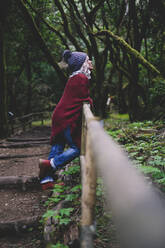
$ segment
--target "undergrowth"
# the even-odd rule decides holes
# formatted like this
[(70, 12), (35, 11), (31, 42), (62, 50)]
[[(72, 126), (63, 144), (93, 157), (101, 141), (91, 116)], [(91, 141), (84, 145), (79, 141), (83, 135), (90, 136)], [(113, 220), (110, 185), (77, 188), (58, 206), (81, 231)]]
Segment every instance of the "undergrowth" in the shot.
[(106, 130), (110, 136), (119, 143), (125, 149), (128, 154), (128, 156), (136, 166), (138, 168), (146, 175), (150, 177), (155, 184), (163, 191), (165, 191), (165, 121), (149, 121), (129, 123), (128, 119), (113, 119), (109, 118), (106, 122)]
[[(53, 240), (49, 245), (48, 243), (47, 248), (67, 248), (70, 246), (65, 245), (65, 241), (62, 235), (66, 232), (70, 225), (76, 224), (76, 226), (78, 221), (79, 223), (80, 209), (80, 198), (81, 194), (80, 173), (80, 169), (79, 160), (75, 159), (71, 165), (69, 166), (67, 170), (63, 170), (61, 173), (62, 178), (64, 178), (69, 177), (69, 181), (64, 179), (65, 183), (59, 178), (56, 183), (53, 189), (52, 190), (52, 194), (45, 203), (46, 207), (47, 205), (47, 210), (43, 216), (42, 215), (41, 223), (44, 224), (46, 223), (48, 219), (53, 219), (56, 226), (55, 227), (56, 232), (58, 232), (53, 236), (56, 236), (56, 240)], [(64, 202), (67, 203), (63, 205), (62, 204), (60, 209), (54, 209), (60, 202)], [(61, 233), (58, 238), (58, 233)]]

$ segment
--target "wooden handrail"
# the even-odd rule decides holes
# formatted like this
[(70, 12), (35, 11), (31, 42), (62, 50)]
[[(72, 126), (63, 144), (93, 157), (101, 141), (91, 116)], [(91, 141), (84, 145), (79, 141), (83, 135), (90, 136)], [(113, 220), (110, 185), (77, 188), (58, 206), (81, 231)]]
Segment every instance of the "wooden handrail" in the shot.
[(32, 113), (18, 117), (12, 118), (10, 118), (9, 123), (11, 127), (11, 133), (14, 133), (15, 130), (22, 128), (24, 131), (28, 125), (30, 128), (33, 121), (37, 121), (37, 120), (41, 121), (42, 126), (43, 124), (44, 119), (46, 119), (50, 113), (48, 112), (35, 112), (37, 113)]
[(131, 162), (125, 153), (117, 143), (105, 132), (103, 128), (93, 115), (87, 103), (84, 103), (83, 108), (82, 141), (81, 161), (82, 177), (82, 197), (81, 244), (81, 248), (89, 248), (93, 247), (94, 208), (95, 206), (96, 182), (96, 175), (98, 170), (102, 177), (107, 194), (107, 201), (111, 203), (111, 208), (118, 231), (120, 234), (120, 239), (122, 247), (131, 248), (165, 248), (165, 201), (158, 190), (151, 185), (147, 180)]

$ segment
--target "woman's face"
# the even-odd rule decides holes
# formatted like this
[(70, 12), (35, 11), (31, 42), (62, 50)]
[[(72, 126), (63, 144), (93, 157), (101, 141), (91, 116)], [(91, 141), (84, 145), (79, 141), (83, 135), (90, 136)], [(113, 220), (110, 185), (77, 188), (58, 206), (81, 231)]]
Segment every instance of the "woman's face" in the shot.
[(90, 70), (93, 70), (93, 67), (92, 62), (88, 57), (87, 62), (88, 66)]

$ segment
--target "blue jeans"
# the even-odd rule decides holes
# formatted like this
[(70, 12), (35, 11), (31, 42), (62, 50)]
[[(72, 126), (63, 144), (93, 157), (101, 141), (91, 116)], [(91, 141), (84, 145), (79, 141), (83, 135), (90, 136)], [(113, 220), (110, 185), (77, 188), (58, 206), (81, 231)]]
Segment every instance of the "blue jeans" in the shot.
[[(80, 149), (73, 143), (70, 131), (70, 127), (67, 127), (64, 131), (60, 136), (60, 137), (55, 145), (52, 145), (51, 150), (49, 154), (48, 160), (51, 160), (51, 164), (53, 168), (53, 169), (57, 170), (56, 169), (60, 168), (80, 155)], [(67, 143), (69, 147), (68, 149), (64, 151), (65, 146)]]

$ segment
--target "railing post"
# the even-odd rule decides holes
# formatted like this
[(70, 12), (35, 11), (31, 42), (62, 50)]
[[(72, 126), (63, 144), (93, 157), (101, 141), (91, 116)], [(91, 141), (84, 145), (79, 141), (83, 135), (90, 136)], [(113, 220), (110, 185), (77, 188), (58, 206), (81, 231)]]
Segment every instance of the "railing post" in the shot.
[(86, 139), (86, 135), (87, 129), (86, 131), (87, 126), (86, 125), (84, 113), (82, 113), (82, 124), (81, 139), (81, 157), (84, 156), (85, 156), (85, 147)]
[(81, 159), (82, 181), (82, 208), (81, 229), (81, 248), (92, 248), (93, 246), (94, 223), (94, 219), (95, 211), (94, 212), (96, 197), (96, 168), (95, 168), (91, 154), (91, 152), (90, 137), (87, 128), (86, 130), (86, 125), (84, 116), (83, 115), (82, 132), (82, 142)]

